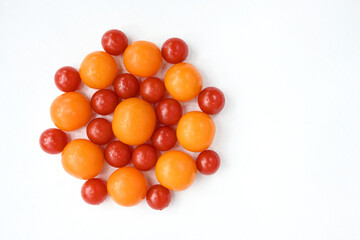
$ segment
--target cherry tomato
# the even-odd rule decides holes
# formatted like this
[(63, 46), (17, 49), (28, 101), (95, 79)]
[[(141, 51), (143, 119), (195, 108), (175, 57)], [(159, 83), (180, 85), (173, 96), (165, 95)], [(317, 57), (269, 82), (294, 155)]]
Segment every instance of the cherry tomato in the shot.
[(150, 207), (156, 210), (161, 210), (169, 206), (169, 205), (171, 201), (171, 195), (169, 190), (161, 185), (157, 184), (159, 185), (153, 185), (148, 191), (146, 197), (147, 202)]
[(182, 108), (179, 102), (173, 99), (169, 98), (161, 100), (156, 108), (156, 115), (159, 122), (165, 125), (173, 125), (177, 123), (180, 119), (182, 115)]
[(94, 93), (94, 94), (91, 99), (91, 105), (94, 111), (99, 114), (104, 115), (106, 115), (112, 113), (115, 109), (118, 103), (118, 96), (112, 91), (108, 89), (101, 89)]
[(93, 205), (97, 205), (102, 203), (106, 198), (107, 194), (107, 188), (106, 183), (102, 180), (97, 178), (94, 178), (87, 180), (83, 185), (81, 189), (81, 195), (84, 201), (89, 204)]
[(139, 83), (138, 79), (133, 75), (132, 74), (124, 73), (125, 74), (120, 74), (115, 80), (113, 84), (114, 90), (118, 96), (124, 99), (125, 99), (137, 96), (139, 91), (140, 86)]
[(142, 82), (140, 86), (140, 94), (143, 99), (151, 103), (155, 103), (161, 100), (163, 97), (165, 93), (165, 86), (163, 82), (163, 81), (158, 78), (154, 77), (149, 77)]
[(81, 81), (79, 73), (76, 69), (68, 66), (67, 66), (60, 68), (55, 74), (54, 80), (58, 89), (64, 92), (71, 92), (75, 91), (79, 88)]
[(144, 144), (137, 146), (134, 151), (132, 157), (132, 161), (135, 167), (140, 170), (143, 171), (147, 171), (153, 168), (156, 164), (157, 159), (158, 155), (156, 149), (152, 146), (148, 144)]
[(205, 150), (199, 154), (196, 160), (197, 169), (203, 174), (206, 175), (210, 175), (215, 173), (218, 169), (220, 165), (220, 159), (219, 155), (215, 152), (211, 150)]
[(123, 53), (128, 45), (128, 39), (124, 33), (118, 30), (114, 29), (112, 30), (106, 31), (102, 37), (101, 42), (101, 43), (104, 49), (108, 54), (115, 55), (119, 55)]
[(174, 129), (170, 127), (166, 126), (162, 126), (162, 127), (157, 128), (154, 132), (151, 139), (152, 145), (157, 149), (161, 151), (165, 151), (169, 150), (175, 146), (177, 140), (176, 135), (176, 133)]
[(110, 143), (109, 143), (105, 149), (104, 151), (105, 159), (109, 165), (114, 166), (112, 167), (120, 168), (126, 166), (130, 161), (132, 156), (132, 152), (130, 147), (127, 145), (119, 141), (114, 141)]
[(208, 113), (206, 114), (214, 115), (218, 113), (224, 108), (225, 102), (225, 98), (223, 92), (217, 88), (213, 87), (207, 87), (201, 91), (198, 98), (198, 102), (199, 106), (203, 112)]
[(112, 124), (107, 120), (103, 118), (97, 118), (90, 121), (87, 127), (87, 135), (90, 140), (94, 143), (101, 145), (108, 143), (113, 137)]
[(54, 128), (51, 128), (46, 130), (41, 134), (39, 142), (42, 149), (47, 153), (52, 154), (56, 154), (62, 152), (62, 151), (65, 147), (67, 145), (68, 141), (67, 135), (62, 131), (58, 129)]
[(188, 47), (186, 43), (181, 39), (177, 38), (170, 38), (163, 44), (162, 49), (161, 48), (163, 58), (168, 62), (174, 64), (179, 63), (183, 61), (187, 58), (188, 54)]

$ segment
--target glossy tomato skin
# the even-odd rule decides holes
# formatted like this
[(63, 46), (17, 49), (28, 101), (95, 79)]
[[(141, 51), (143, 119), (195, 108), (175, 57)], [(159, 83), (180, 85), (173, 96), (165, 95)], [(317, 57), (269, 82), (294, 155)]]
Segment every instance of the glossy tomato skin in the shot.
[(146, 101), (150, 103), (155, 103), (161, 100), (163, 97), (165, 93), (165, 86), (163, 82), (163, 81), (158, 78), (154, 77), (149, 77), (142, 82), (140, 86), (140, 94), (142, 98)]
[(175, 64), (178, 63), (182, 62), (187, 58), (188, 54), (188, 47), (186, 43), (181, 39), (177, 38), (170, 38), (163, 44), (162, 49), (161, 48), (163, 58), (169, 63)]
[(112, 113), (115, 109), (119, 101), (118, 96), (112, 91), (108, 89), (101, 89), (94, 93), (94, 94), (91, 99), (91, 106), (93, 110), (97, 113), (101, 115), (107, 115)]
[(110, 122), (107, 120), (103, 118), (94, 118), (96, 119), (91, 120), (88, 125), (86, 131), (87, 129), (87, 135), (90, 140), (91, 141), (96, 144), (102, 145), (107, 143), (112, 140), (113, 136), (112, 126)]
[(157, 150), (161, 151), (165, 151), (169, 150), (175, 146), (177, 140), (176, 135), (176, 133), (174, 129), (170, 127), (166, 126), (161, 126), (155, 130), (151, 139), (152, 144)]
[(207, 87), (201, 91), (198, 97), (198, 102), (199, 106), (203, 112), (208, 113), (206, 114), (214, 115), (218, 113), (224, 108), (225, 102), (225, 98), (223, 92), (217, 88), (213, 87)]
[(119, 30), (113, 29), (104, 33), (101, 40), (102, 45), (104, 49), (108, 54), (113, 55), (119, 55), (123, 53), (128, 45), (128, 39), (125, 34), (121, 31)]
[(159, 184), (157, 185), (153, 185), (148, 191), (146, 196), (146, 200), (149, 206), (154, 209), (157, 210), (162, 210), (167, 207), (168, 207), (171, 201), (171, 195), (170, 191), (166, 188)]
[(126, 73), (122, 74), (120, 74), (115, 80), (113, 84), (114, 90), (117, 95), (123, 99), (125, 99), (137, 96), (139, 91), (140, 85), (138, 80), (134, 75)]
[(218, 169), (220, 165), (220, 159), (219, 155), (215, 152), (211, 150), (205, 150), (199, 154), (196, 160), (196, 163), (198, 171), (205, 175), (210, 175), (215, 173)]
[(168, 126), (176, 124), (180, 119), (182, 115), (182, 108), (180, 103), (174, 99), (168, 98), (160, 101), (156, 108), (156, 115), (159, 122), (163, 124)]
[(105, 149), (104, 151), (105, 159), (109, 165), (110, 165), (114, 167), (119, 168), (126, 166), (130, 161), (132, 156), (132, 151), (129, 145), (123, 143), (119, 141), (114, 141), (110, 143), (109, 143)]
[(41, 135), (39, 141), (41, 148), (47, 153), (52, 154), (56, 154), (60, 153), (64, 149), (68, 142), (68, 139), (66, 134), (62, 131), (58, 129), (54, 128), (52, 128), (45, 130)]
[(102, 180), (97, 178), (94, 178), (87, 180), (83, 185), (81, 189), (81, 195), (84, 201), (89, 204), (94, 205), (98, 205), (100, 204), (106, 199), (107, 195), (107, 188), (106, 183)]
[(137, 146), (134, 151), (132, 157), (132, 161), (135, 167), (139, 170), (143, 171), (147, 171), (153, 168), (156, 164), (157, 158), (158, 158), (158, 154), (155, 148), (152, 146), (148, 144), (143, 144), (138, 146)]
[(61, 68), (56, 72), (54, 77), (55, 83), (58, 89), (64, 92), (71, 92), (75, 91), (79, 88), (81, 81), (79, 73), (75, 68), (67, 66)]

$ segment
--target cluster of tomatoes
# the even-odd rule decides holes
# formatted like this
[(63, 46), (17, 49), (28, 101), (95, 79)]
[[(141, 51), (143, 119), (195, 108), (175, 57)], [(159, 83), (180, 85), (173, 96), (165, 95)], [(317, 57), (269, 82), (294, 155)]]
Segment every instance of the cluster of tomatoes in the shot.
[[(220, 159), (217, 153), (207, 149), (212, 143), (215, 133), (215, 124), (210, 116), (218, 113), (223, 109), (225, 102), (224, 94), (217, 88), (209, 87), (202, 90), (203, 81), (201, 75), (193, 65), (183, 62), (188, 56), (188, 46), (183, 40), (176, 38), (168, 39), (163, 45), (161, 51), (155, 44), (145, 41), (136, 41), (129, 45), (126, 35), (118, 30), (110, 30), (103, 35), (101, 43), (105, 51), (98, 51), (88, 54), (81, 64), (79, 71), (71, 67), (60, 68), (55, 75), (55, 84), (64, 93), (56, 98), (51, 105), (51, 118), (57, 128), (52, 128), (43, 132), (40, 137), (40, 145), (45, 152), (52, 154), (62, 153), (62, 165), (65, 171), (76, 178), (87, 180), (81, 190), (82, 197), (88, 204), (99, 204), (105, 200), (107, 193), (117, 203), (122, 206), (134, 206), (146, 197), (149, 206), (160, 210), (168, 206), (171, 200), (170, 190), (181, 191), (192, 185), (198, 171), (207, 175), (215, 173), (220, 166)], [(182, 105), (178, 102), (185, 102), (197, 97), (201, 111), (190, 111), (183, 115)], [(73, 131), (85, 126), (88, 139), (75, 139), (69, 142), (65, 132)], [(102, 171), (105, 161), (113, 167), (118, 168), (110, 176), (107, 182), (95, 177)], [(147, 171), (155, 167), (155, 176), (160, 183), (149, 188), (142, 171)], [(82, 81), (86, 86), (99, 90), (93, 94), (90, 101), (83, 95), (77, 91)], [(161, 69), (163, 59), (172, 65), (167, 71), (163, 80), (153, 76)], [(177, 142), (187, 150), (200, 153), (195, 162), (192, 157), (183, 151), (171, 150)], [(123, 54), (123, 65), (129, 73), (121, 73), (114, 57)], [(100, 115), (113, 114), (112, 122), (100, 117), (91, 119), (94, 112)], [(172, 98), (164, 98), (167, 91)], [(131, 161), (133, 166), (127, 166)]]

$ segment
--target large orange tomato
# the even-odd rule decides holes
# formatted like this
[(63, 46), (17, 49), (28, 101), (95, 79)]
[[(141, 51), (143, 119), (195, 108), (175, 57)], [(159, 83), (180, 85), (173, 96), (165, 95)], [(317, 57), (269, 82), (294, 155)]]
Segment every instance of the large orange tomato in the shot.
[(155, 127), (156, 121), (156, 117), (155, 112), (153, 108), (150, 104), (143, 100), (138, 98), (130, 98), (121, 102), (116, 108), (114, 112), (112, 125), (113, 131), (115, 135), (120, 141), (129, 145), (139, 145), (144, 143), (149, 140), (153, 133)]
[(196, 177), (197, 172), (197, 168), (194, 160), (187, 154), (183, 152), (174, 150), (173, 151), (169, 151), (160, 156), (158, 160), (156, 165), (155, 170), (156, 177), (160, 183), (160, 184), (169, 189), (175, 191), (179, 191), (184, 190), (191, 186), (194, 181)]
[(62, 130), (67, 131), (72, 131), (82, 127), (86, 125), (89, 120), (90, 120), (92, 112), (91, 106), (89, 102), (82, 94), (75, 92), (69, 92), (61, 95), (56, 98), (51, 105), (50, 112), (52, 120), (56, 126)]
[(62, 164), (65, 171), (71, 175), (77, 178), (84, 179), (90, 179), (98, 175), (101, 171), (103, 167), (104, 163), (104, 157), (102, 149), (97, 145), (87, 140), (83, 139), (76, 139), (67, 144), (62, 153)]
[(191, 100), (197, 96), (200, 92), (202, 88), (203, 81), (201, 76), (197, 69), (192, 65), (188, 63), (179, 63), (171, 67), (167, 72), (164, 80), (165, 86), (170, 95), (175, 99), (182, 102)]
[(107, 189), (110, 196), (118, 205), (129, 207), (138, 204), (141, 200), (145, 198), (147, 190), (147, 184), (144, 176), (140, 171), (133, 167), (124, 167), (119, 169), (118, 169), (111, 174), (108, 180), (107, 185)]
[(189, 112), (184, 115), (179, 121), (176, 134), (177, 134), (177, 138), (180, 144), (186, 149), (190, 151), (196, 152), (200, 152), (206, 150), (212, 143), (215, 133), (215, 124), (210, 116), (205, 113), (197, 111), (192, 111), (194, 112)]
[(126, 49), (124, 53), (123, 58), (124, 65), (128, 72), (134, 75), (141, 77), (149, 77), (154, 75), (158, 72), (161, 67), (162, 61), (162, 57), (160, 49), (153, 43), (146, 41), (136, 41), (129, 45)]
[(101, 51), (97, 51), (87, 55), (81, 64), (79, 72), (81, 79), (88, 87), (98, 89), (106, 88), (112, 84), (118, 72), (117, 64), (115, 60), (112, 56), (105, 52)]

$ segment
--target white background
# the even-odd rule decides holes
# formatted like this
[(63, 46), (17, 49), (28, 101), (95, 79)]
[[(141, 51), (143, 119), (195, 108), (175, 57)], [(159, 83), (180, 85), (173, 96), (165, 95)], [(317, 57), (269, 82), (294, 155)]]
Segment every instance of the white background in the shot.
[[(171, 239), (314, 240), (360, 240), (360, 1), (319, 0), (245, 1), (122, 1), (28, 1), (0, 0), (0, 105), (1, 109), (0, 132), (1, 165), (0, 214), (0, 239)], [(78, 67), (86, 54), (101, 49), (100, 39), (105, 30), (117, 28), (125, 32), (131, 41), (143, 39), (155, 42), (159, 47), (167, 38), (178, 36), (188, 42), (190, 53), (188, 60), (196, 66), (203, 76), (205, 86), (217, 86), (226, 94), (226, 108), (214, 118), (217, 128), (216, 138), (212, 147), (222, 156), (222, 166), (215, 175), (206, 177), (199, 174), (193, 186), (184, 192), (175, 193), (170, 207), (163, 211), (153, 211), (144, 201), (136, 207), (126, 208), (116, 205), (109, 197), (103, 205), (95, 206), (85, 204), (80, 195), (81, 181), (66, 174), (61, 167), (60, 155), (48, 155), (41, 151), (37, 140), (42, 131), (53, 126), (49, 114), (50, 102), (61, 93), (52, 82), (56, 70), (65, 65)]]

